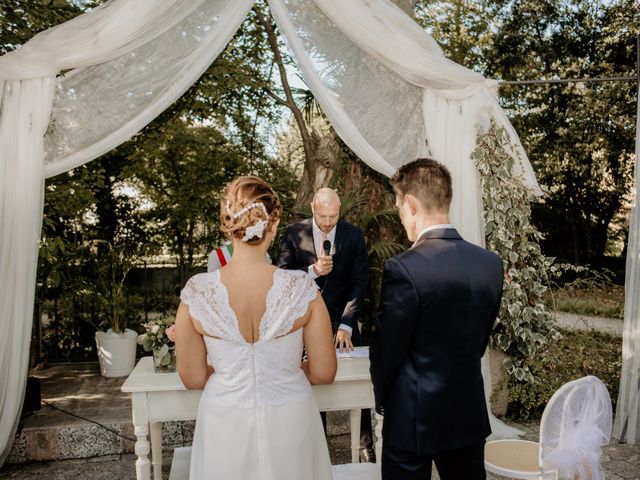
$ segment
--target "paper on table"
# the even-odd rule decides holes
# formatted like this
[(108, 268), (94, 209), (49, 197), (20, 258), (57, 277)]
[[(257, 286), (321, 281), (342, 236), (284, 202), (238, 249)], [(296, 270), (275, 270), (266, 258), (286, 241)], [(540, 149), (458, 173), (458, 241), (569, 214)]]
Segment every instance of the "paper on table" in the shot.
[(340, 352), (339, 349), (336, 349), (337, 358), (369, 358), (369, 347), (365, 346), (355, 347), (353, 351)]

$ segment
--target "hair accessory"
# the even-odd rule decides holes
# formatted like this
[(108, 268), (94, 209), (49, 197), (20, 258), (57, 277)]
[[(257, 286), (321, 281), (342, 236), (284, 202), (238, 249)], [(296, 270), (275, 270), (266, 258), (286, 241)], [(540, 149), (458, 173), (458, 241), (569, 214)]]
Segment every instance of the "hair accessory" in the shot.
[(266, 220), (258, 220), (255, 224), (250, 226), (246, 227), (244, 236), (241, 240), (246, 242), (250, 240), (255, 237), (262, 239), (265, 229), (269, 222)]
[(235, 219), (239, 218), (239, 217), (253, 208), (261, 208), (267, 217), (270, 217), (265, 206), (262, 202), (253, 202), (248, 204), (240, 210), (236, 212), (231, 212), (231, 204), (229, 200), (227, 203), (227, 209), (230, 215)]

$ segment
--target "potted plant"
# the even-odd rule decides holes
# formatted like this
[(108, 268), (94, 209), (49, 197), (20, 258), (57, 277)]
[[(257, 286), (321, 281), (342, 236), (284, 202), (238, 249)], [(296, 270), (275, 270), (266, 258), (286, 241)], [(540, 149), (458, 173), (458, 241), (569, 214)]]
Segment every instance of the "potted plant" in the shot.
[(84, 282), (84, 293), (92, 297), (98, 306), (99, 314), (95, 337), (96, 344), (101, 373), (104, 377), (120, 377), (129, 375), (135, 366), (137, 332), (126, 327), (136, 315), (132, 300), (125, 287), (125, 281), (138, 255), (121, 246), (114, 246), (108, 242), (100, 240), (95, 242), (96, 260), (95, 268), (96, 276), (95, 282)]
[(145, 332), (138, 336), (137, 343), (142, 346), (144, 350), (153, 352), (154, 366), (156, 372), (171, 372), (176, 370), (176, 365), (174, 328), (175, 315), (161, 315), (160, 317), (142, 324), (145, 330)]

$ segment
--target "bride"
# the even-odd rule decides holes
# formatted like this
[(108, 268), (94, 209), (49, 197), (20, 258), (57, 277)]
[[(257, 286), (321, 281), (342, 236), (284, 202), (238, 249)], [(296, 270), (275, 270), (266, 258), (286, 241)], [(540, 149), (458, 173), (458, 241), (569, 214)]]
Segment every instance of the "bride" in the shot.
[[(324, 384), (333, 382), (337, 366), (328, 312), (314, 282), (305, 272), (278, 269), (265, 262), (265, 254), (276, 233), (282, 209), (278, 196), (269, 185), (257, 177), (245, 176), (232, 181), (225, 190), (221, 204), (221, 229), (232, 240), (234, 255), (224, 269), (192, 276), (181, 293), (181, 300), (176, 319), (176, 347), (178, 372), (185, 386), (191, 389), (204, 389), (198, 411), (191, 458), (190, 479), (331, 480), (331, 467), (326, 441), (311, 384)], [(303, 346), (307, 353), (307, 360), (301, 363)]]

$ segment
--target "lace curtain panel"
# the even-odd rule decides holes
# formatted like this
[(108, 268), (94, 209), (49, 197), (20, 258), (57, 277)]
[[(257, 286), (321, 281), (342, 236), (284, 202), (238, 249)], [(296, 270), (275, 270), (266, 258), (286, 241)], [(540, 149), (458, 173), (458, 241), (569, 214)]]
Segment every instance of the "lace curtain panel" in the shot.
[(640, 210), (638, 206), (638, 199), (640, 195), (640, 167), (637, 162), (640, 157), (640, 87), (639, 85), (635, 155), (636, 159), (635, 170), (635, 194), (631, 213), (627, 251), (625, 282), (625, 300), (621, 378), (614, 429), (614, 436), (622, 441), (634, 445), (640, 438)]
[(42, 216), (44, 178), (64, 172), (94, 159), (127, 140), (183, 94), (208, 67), (231, 39), (253, 4), (252, 0), (114, 0), (59, 26), (40, 33), (19, 49), (0, 58), (0, 80), (3, 84), (0, 129), (0, 296), (0, 413), (0, 465), (8, 453), (20, 413), (28, 367), (29, 338), (31, 333), (39, 236)]
[[(56, 175), (94, 159), (130, 138), (187, 90), (225, 47), (252, 6), (253, 0), (113, 0), (71, 21), (41, 33), (19, 49), (0, 58), (0, 82), (4, 83), (0, 122), (1, 190), (0, 195), (0, 328), (9, 335), (0, 336), (0, 451), (8, 451), (18, 416), (27, 372), (27, 354), (32, 321), (37, 248), (42, 212), (43, 178)], [(486, 128), (491, 118), (507, 128), (521, 155), (521, 171), (528, 186), (538, 186), (518, 138), (496, 100), (495, 83), (446, 59), (433, 39), (397, 7), (384, 0), (269, 0), (272, 12), (309, 87), (343, 140), (370, 166), (387, 175), (415, 157), (429, 153), (449, 166), (453, 174), (455, 198), (451, 219), (469, 241), (483, 244), (482, 205), (476, 169), (469, 157), (479, 128)], [(494, 430), (506, 436), (514, 434), (494, 422)]]

